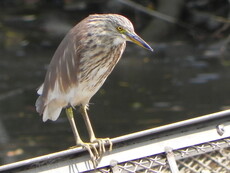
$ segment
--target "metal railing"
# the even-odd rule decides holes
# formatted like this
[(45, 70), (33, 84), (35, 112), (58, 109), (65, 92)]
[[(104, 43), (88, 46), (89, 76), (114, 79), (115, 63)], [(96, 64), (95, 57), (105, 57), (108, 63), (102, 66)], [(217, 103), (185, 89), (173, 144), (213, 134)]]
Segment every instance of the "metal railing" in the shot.
[(108, 152), (104, 155), (96, 169), (95, 170), (86, 150), (81, 148), (75, 148), (18, 162), (6, 165), (0, 166), (0, 172), (46, 173), (61, 173), (96, 172), (109, 173), (107, 172), (120, 173), (173, 173), (230, 173), (230, 110), (227, 110), (171, 124), (126, 135), (111, 139), (113, 143), (113, 149), (110, 153)]

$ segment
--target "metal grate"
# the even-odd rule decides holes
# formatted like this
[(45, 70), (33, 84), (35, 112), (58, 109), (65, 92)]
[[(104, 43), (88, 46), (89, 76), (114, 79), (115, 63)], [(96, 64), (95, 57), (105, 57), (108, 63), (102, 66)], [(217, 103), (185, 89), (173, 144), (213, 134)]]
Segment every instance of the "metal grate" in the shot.
[[(191, 146), (178, 150), (173, 151), (174, 156), (176, 160), (177, 166), (180, 172), (185, 173), (230, 173), (230, 138), (226, 138), (219, 140), (210, 142), (197, 145)], [(107, 167), (100, 169), (94, 170), (94, 172), (111, 173), (109, 172), (120, 173), (172, 173), (167, 159), (167, 153), (161, 153), (159, 154), (126, 162), (117, 164), (116, 164), (115, 160), (111, 167)]]

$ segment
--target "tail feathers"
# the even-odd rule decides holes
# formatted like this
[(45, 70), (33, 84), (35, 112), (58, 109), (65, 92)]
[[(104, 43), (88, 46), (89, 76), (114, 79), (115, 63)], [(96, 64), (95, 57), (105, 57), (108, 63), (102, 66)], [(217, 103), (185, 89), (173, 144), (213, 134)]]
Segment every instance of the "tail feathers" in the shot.
[(39, 96), (35, 104), (36, 108), (36, 110), (41, 116), (43, 114), (44, 108), (45, 107), (44, 98), (41, 96)]
[(43, 84), (38, 88), (37, 93), (38, 95), (42, 95), (44, 84)]
[(49, 119), (53, 121), (56, 121), (60, 114), (62, 109), (62, 106), (56, 104), (58, 103), (54, 100), (52, 100), (45, 108), (44, 112), (43, 113), (43, 122), (47, 121)]
[(43, 114), (43, 122), (47, 121), (49, 119), (53, 121), (56, 121), (60, 114), (63, 107), (67, 106), (66, 105), (65, 101), (57, 99), (54, 99), (48, 102), (48, 104), (45, 104), (44, 100), (42, 96), (39, 96), (39, 97), (36, 102), (36, 108), (37, 112), (41, 115)]

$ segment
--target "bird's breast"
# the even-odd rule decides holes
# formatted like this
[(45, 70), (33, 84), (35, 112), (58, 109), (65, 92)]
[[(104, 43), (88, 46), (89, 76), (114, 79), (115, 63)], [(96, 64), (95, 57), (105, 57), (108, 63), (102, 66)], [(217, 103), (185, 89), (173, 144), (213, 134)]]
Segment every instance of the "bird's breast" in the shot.
[(75, 88), (76, 97), (74, 97), (75, 99), (73, 105), (79, 104), (77, 99), (82, 98), (89, 101), (92, 96), (98, 91), (112, 71), (119, 60), (123, 52), (125, 47), (125, 43), (117, 46), (112, 47), (109, 49), (104, 49), (98, 50), (98, 51), (91, 54), (91, 56), (85, 57), (82, 58), (80, 62), (79, 72), (78, 77), (78, 83), (77, 88)]
[(97, 49), (92, 51), (81, 58), (79, 68), (79, 83), (86, 82), (90, 84), (96, 85), (101, 82), (104, 81), (111, 72), (119, 60), (123, 52), (125, 47), (125, 43), (115, 46), (105, 47), (101, 47)]

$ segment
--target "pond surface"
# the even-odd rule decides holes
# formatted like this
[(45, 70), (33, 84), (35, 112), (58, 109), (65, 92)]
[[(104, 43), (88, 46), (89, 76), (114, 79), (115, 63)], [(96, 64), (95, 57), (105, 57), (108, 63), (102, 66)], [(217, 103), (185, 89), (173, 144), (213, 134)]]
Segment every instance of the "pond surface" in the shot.
[[(196, 45), (183, 41), (174, 41), (167, 43), (150, 43), (156, 51), (152, 53), (128, 42), (127, 48), (121, 60), (98, 93), (91, 99), (89, 113), (97, 137), (114, 137), (183, 120), (226, 109), (230, 103), (230, 92), (229, 88), (230, 84), (230, 70), (228, 66), (222, 65), (220, 57), (208, 59), (203, 56), (203, 51)], [(43, 81), (47, 66), (55, 50), (55, 46), (25, 46), (17, 49), (17, 47), (12, 50), (4, 49), (0, 49), (0, 132), (0, 165), (41, 155), (66, 149), (74, 145), (74, 139), (67, 119), (63, 111), (59, 119), (54, 122), (50, 121), (43, 123), (41, 118), (35, 110), (34, 104), (37, 98), (36, 90)], [(76, 108), (75, 114), (77, 121), (77, 125), (84, 140), (88, 139), (84, 124)]]

